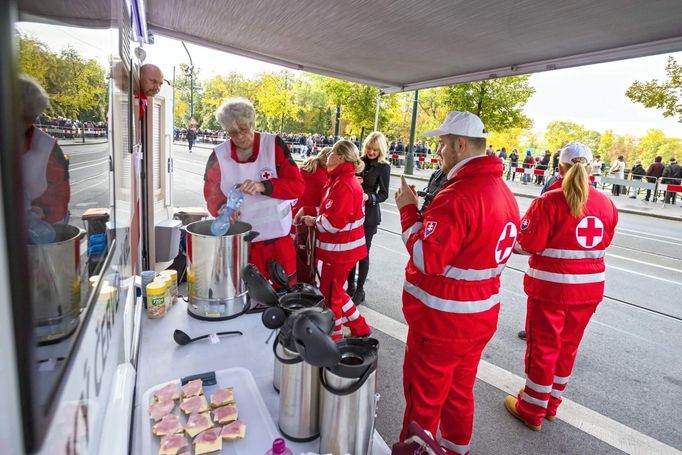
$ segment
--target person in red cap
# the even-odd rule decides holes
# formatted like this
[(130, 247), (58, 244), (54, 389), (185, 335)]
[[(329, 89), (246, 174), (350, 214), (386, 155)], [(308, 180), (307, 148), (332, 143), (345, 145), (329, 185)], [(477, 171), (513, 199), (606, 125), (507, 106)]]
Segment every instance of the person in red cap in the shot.
[(409, 424), (414, 421), (435, 436), (440, 425), (443, 446), (448, 454), (468, 454), (473, 429), (474, 401), (473, 390), (481, 354), (496, 330), (500, 304), (500, 276), (512, 252), (519, 226), (519, 210), (513, 195), (502, 179), (503, 163), (495, 156), (486, 156), (486, 131), (481, 120), (472, 113), (452, 111), (448, 113), (441, 127), (424, 135), (439, 137), (439, 151), (445, 168), (450, 168), (446, 183), (422, 215), (418, 210), (416, 192), (404, 180), (396, 194), (396, 202), (400, 212), (403, 237), (409, 255), (403, 291), (403, 312), (409, 327), (403, 370), (403, 379), (406, 404), (401, 441), (406, 439)]
[(291, 201), (303, 195), (304, 183), (297, 166), (280, 136), (255, 131), (255, 110), (251, 102), (243, 98), (231, 98), (217, 109), (216, 118), (230, 138), (217, 146), (208, 158), (204, 178), (204, 195), (209, 213), (217, 217), (225, 208), (227, 194), (237, 184), (245, 196), (238, 218), (251, 225), (253, 230), (259, 233), (251, 245), (249, 261), (254, 264), (266, 279), (270, 278), (267, 262), (271, 259), (277, 259), (283, 266), (290, 280), (294, 280), (296, 269), (296, 254), (290, 233), (292, 222)]
[(603, 298), (605, 265), (604, 260), (605, 251), (612, 241), (618, 219), (618, 212), (611, 200), (593, 187), (590, 183), (592, 153), (586, 145), (574, 141), (561, 150), (560, 159), (561, 188), (546, 192), (532, 203), (521, 222), (516, 252), (530, 254), (529, 267), (524, 278), (524, 290), (528, 296), (526, 324), (527, 343), (525, 369), (527, 377), (525, 386), (517, 397), (507, 396), (504, 403), (507, 410), (533, 430), (540, 430), (544, 418), (554, 421), (564, 391), (570, 378), (579, 345), (588, 322)]
[(350, 270), (355, 267), (357, 262), (367, 256), (364, 228), (365, 215), (364, 192), (354, 174), (363, 172), (364, 164), (355, 145), (348, 140), (340, 140), (333, 147), (326, 164), (330, 180), (325, 197), (322, 199), (318, 216), (303, 215), (301, 210), (296, 217), (308, 226), (315, 226), (317, 231), (316, 250), (316, 258), (322, 262), (320, 289), (324, 295), (327, 306), (332, 309), (336, 320), (332, 338), (337, 341), (343, 338), (342, 327), (347, 326), (354, 337), (368, 336), (372, 331), (343, 287)]

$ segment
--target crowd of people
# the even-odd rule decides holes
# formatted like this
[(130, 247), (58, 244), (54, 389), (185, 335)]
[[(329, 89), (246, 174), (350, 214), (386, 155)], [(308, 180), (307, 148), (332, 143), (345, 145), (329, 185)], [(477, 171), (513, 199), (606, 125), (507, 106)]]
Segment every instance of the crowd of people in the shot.
[(50, 135), (58, 139), (70, 139), (82, 137), (84, 135), (87, 137), (106, 137), (108, 132), (108, 126), (106, 122), (99, 122), (75, 120), (59, 116), (57, 117), (50, 117), (42, 113), (35, 121), (36, 126), (44, 130), (49, 130)]

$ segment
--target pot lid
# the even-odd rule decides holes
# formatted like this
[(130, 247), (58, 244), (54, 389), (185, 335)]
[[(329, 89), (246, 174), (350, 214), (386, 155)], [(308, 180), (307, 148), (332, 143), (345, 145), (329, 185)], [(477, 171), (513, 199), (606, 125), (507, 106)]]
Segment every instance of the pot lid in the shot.
[(249, 294), (252, 299), (269, 306), (274, 306), (278, 304), (279, 296), (270, 284), (253, 264), (247, 264), (243, 270), (243, 276), (242, 278)]

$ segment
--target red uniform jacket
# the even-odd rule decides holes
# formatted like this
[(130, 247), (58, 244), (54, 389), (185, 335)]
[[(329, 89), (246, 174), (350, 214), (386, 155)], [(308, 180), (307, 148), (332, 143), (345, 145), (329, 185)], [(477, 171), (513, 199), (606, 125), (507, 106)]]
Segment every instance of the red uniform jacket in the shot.
[(604, 285), (604, 257), (606, 249), (612, 241), (618, 219), (617, 210), (609, 198), (590, 186), (588, 200), (581, 217), (572, 217), (563, 193), (560, 189), (547, 192), (532, 203), (521, 222), (517, 249), (532, 255), (529, 260), (529, 267), (524, 279), (524, 288), (529, 298), (557, 303), (576, 304), (590, 304), (599, 302), (603, 299)]
[[(278, 177), (261, 181), (265, 187), (263, 195), (281, 199), (295, 199), (303, 194), (304, 183), (297, 166), (283, 140), (277, 136), (274, 150)], [(213, 151), (207, 162), (204, 177), (204, 195), (209, 213), (213, 216), (217, 216), (220, 208), (226, 203), (227, 199), (220, 188), (221, 176), (220, 166)], [(256, 132), (253, 145), (254, 153), (247, 162), (256, 161), (260, 145), (260, 134)], [(235, 161), (239, 161), (234, 143), (231, 143), (231, 155)]]
[(316, 244), (316, 258), (322, 261), (334, 264), (356, 262), (367, 256), (364, 232), (364, 211), (363, 190), (356, 177), (353, 163), (345, 162), (329, 172), (330, 181), (327, 188), (326, 194), (321, 203), (319, 215), (316, 219), (316, 228), (318, 232)]
[(329, 176), (326, 168), (318, 165), (314, 173), (307, 172), (301, 169), (301, 175), (305, 185), (303, 194), (297, 201), (293, 208), (294, 217), (301, 207), (310, 207), (312, 211), (306, 211), (306, 213), (314, 213), (315, 210), (319, 208), (324, 195), (325, 189), (329, 182)]
[(452, 175), (424, 213), (420, 216), (416, 205), (405, 206), (401, 211), (403, 238), (410, 256), (407, 267), (403, 296), (403, 311), (411, 330), (445, 340), (469, 340), (489, 338), (496, 329), (500, 298), (500, 275), (513, 249), (519, 225), (519, 210), (513, 195), (501, 177), (503, 165), (496, 156), (480, 156), (466, 163)]

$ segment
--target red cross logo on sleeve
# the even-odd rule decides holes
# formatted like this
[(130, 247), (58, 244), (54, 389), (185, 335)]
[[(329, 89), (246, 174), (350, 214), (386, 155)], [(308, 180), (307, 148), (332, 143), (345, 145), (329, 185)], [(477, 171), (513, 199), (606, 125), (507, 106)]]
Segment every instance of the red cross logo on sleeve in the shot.
[(592, 248), (599, 244), (603, 238), (604, 230), (603, 222), (599, 218), (592, 216), (588, 216), (582, 219), (581, 219), (576, 228), (576, 238), (578, 243), (584, 248)]
[(273, 175), (271, 171), (269, 169), (265, 168), (260, 171), (260, 174), (261, 180), (268, 180), (273, 177)]
[(507, 259), (512, 253), (518, 232), (515, 224), (511, 222), (508, 222), (503, 229), (498, 240), (495, 252), (495, 259), (498, 264)]

